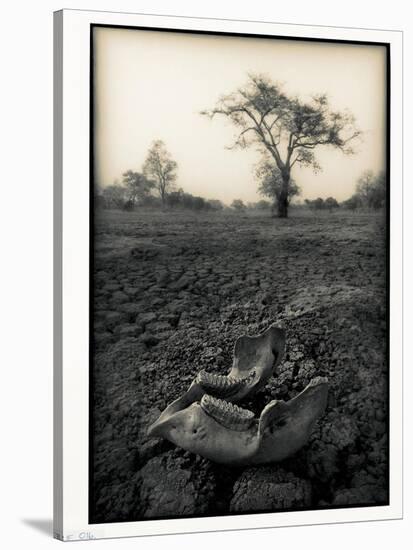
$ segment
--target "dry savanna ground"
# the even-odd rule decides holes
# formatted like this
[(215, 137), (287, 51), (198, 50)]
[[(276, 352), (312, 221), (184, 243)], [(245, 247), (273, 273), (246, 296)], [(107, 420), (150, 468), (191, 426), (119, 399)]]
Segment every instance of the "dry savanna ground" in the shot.
[[(150, 518), (196, 516), (311, 508), (385, 504), (388, 498), (387, 459), (387, 343), (385, 221), (383, 213), (325, 212), (321, 213), (292, 211), (289, 220), (273, 219), (267, 214), (258, 215), (229, 213), (203, 214), (151, 211), (127, 212), (100, 210), (95, 215), (93, 407), (93, 476), (91, 482), (91, 518), (93, 522), (131, 521)], [(287, 330), (286, 354), (274, 378), (245, 406), (259, 413), (270, 399), (291, 399), (316, 375), (328, 376), (330, 386), (328, 406), (306, 446), (284, 462), (264, 467), (232, 468), (217, 465), (176, 447), (166, 441), (146, 437), (147, 427), (172, 400), (180, 396), (200, 369), (226, 374), (231, 366), (234, 339), (243, 334), (257, 334), (275, 322)]]

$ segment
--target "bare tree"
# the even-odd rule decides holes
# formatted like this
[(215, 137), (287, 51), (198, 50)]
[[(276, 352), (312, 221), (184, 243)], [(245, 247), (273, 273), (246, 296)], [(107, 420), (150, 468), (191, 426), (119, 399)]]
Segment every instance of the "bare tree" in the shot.
[(167, 195), (169, 192), (174, 190), (174, 186), (177, 176), (176, 172), (177, 168), (177, 163), (172, 159), (170, 154), (167, 150), (164, 142), (160, 140), (157, 140), (153, 142), (143, 166), (143, 172), (146, 178), (154, 182), (154, 185), (159, 194), (163, 207), (165, 204)]
[(360, 176), (357, 182), (355, 194), (346, 202), (346, 206), (353, 209), (357, 208), (361, 206), (377, 209), (381, 208), (386, 204), (387, 184), (387, 176), (384, 170), (375, 175), (371, 170), (367, 170)]
[(361, 201), (367, 205), (369, 196), (371, 191), (375, 184), (375, 176), (372, 170), (366, 170), (362, 174), (357, 181), (356, 190), (356, 194), (360, 197)]
[(361, 133), (354, 125), (354, 118), (349, 112), (336, 112), (331, 109), (326, 94), (314, 96), (308, 103), (296, 97), (288, 97), (283, 91), (281, 86), (263, 75), (249, 75), (247, 84), (233, 93), (221, 97), (214, 109), (200, 113), (212, 118), (216, 115), (222, 115), (230, 120), (239, 132), (231, 148), (243, 148), (254, 146), (270, 155), (281, 174), (283, 183), (278, 202), (278, 217), (288, 217), (288, 199), (292, 168), (297, 164), (304, 166), (310, 166), (316, 171), (322, 169), (315, 158), (314, 149), (323, 145), (336, 147), (348, 155), (354, 152), (348, 144)]

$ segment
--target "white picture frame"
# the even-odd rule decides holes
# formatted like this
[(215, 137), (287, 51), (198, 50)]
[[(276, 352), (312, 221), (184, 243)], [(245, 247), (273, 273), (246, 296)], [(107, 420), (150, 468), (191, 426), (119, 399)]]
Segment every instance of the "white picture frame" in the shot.
[[(64, 10), (54, 13), (54, 298), (54, 535), (63, 541), (179, 533), (393, 519), (402, 518), (402, 214), (402, 32), (394, 31), (244, 21), (146, 15), (125, 13), (72, 10)], [(389, 430), (390, 496), (388, 505), (376, 507), (362, 507), (196, 518), (187, 518), (129, 522), (90, 524), (88, 511), (89, 441), (89, 347), (90, 221), (90, 53), (92, 25), (100, 25), (222, 33), (330, 40), (387, 43), (390, 53), (389, 98), (390, 220), (390, 354), (389, 395), (390, 401)]]

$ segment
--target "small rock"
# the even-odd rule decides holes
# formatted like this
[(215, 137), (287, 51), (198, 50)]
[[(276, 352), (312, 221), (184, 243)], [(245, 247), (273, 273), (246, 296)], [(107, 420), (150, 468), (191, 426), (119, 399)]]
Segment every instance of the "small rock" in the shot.
[(159, 339), (153, 335), (149, 333), (145, 333), (140, 336), (140, 341), (142, 341), (147, 347), (151, 347), (155, 346), (159, 343)]
[(233, 496), (230, 503), (230, 511), (235, 512), (246, 512), (272, 510), (296, 509), (302, 507), (307, 507), (311, 504), (312, 492), (311, 483), (307, 480), (301, 479), (286, 471), (276, 466), (270, 466), (259, 468), (250, 468), (244, 471), (240, 477), (236, 482), (233, 489)]
[(215, 494), (215, 485), (212, 481), (213, 477), (210, 471), (199, 465), (194, 471), (185, 465), (185, 460), (172, 450), (149, 460), (139, 473), (140, 483), (140, 504), (144, 518), (150, 518), (170, 516), (177, 517), (199, 515), (205, 514), (214, 500)]
[(157, 320), (157, 315), (153, 312), (146, 312), (138, 315), (136, 319), (136, 323), (140, 325), (145, 329), (146, 325)]
[(113, 312), (115, 311), (107, 313), (107, 314), (104, 321), (106, 326), (109, 330), (113, 330), (116, 326), (120, 325), (126, 318), (126, 315), (119, 312)]
[(119, 290), (112, 294), (112, 300), (113, 302), (118, 304), (122, 304), (129, 301), (129, 296), (125, 293)]
[(169, 284), (169, 288), (172, 290), (178, 291), (183, 290), (186, 288), (196, 280), (194, 279), (184, 275), (178, 279), (178, 281), (173, 282)]

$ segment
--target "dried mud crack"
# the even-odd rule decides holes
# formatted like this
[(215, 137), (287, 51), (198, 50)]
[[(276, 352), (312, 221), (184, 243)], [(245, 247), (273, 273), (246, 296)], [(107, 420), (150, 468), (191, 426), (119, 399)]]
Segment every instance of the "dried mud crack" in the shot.
[[(241, 220), (229, 215), (196, 215), (177, 213), (106, 212), (96, 217), (93, 390), (93, 467), (91, 515), (93, 522), (128, 521), (157, 517), (179, 517), (237, 513), (252, 511), (385, 504), (388, 499), (387, 383), (387, 328), (384, 220), (378, 215), (342, 214), (280, 220), (251, 216)], [(180, 396), (200, 370), (217, 375), (229, 374), (235, 339), (245, 333), (257, 334), (274, 322), (285, 328), (287, 335), (286, 352), (276, 377), (241, 406), (257, 414), (270, 399), (292, 399), (315, 376), (328, 376), (330, 387), (328, 407), (304, 448), (282, 463), (264, 467), (238, 468), (223, 467), (146, 435), (147, 428), (172, 400)], [(254, 500), (258, 490), (263, 496), (259, 502)]]

